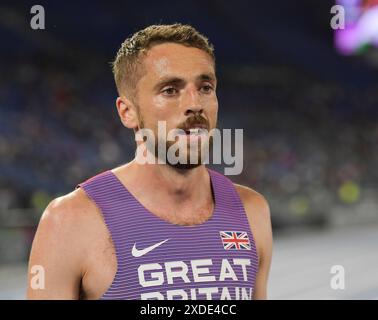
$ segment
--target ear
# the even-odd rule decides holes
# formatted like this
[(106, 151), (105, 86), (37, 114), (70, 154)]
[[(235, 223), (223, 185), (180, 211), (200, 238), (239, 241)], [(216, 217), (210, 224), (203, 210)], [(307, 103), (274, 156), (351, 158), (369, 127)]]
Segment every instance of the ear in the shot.
[(137, 112), (137, 109), (135, 105), (128, 99), (124, 96), (119, 96), (116, 101), (116, 105), (120, 119), (124, 126), (130, 129), (138, 129), (139, 127)]

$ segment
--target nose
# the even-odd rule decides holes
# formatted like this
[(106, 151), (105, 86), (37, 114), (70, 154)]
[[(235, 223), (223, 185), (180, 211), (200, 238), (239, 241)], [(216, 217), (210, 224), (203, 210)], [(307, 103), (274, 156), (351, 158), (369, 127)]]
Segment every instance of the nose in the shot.
[(185, 113), (186, 116), (188, 116), (192, 114), (202, 114), (203, 112), (203, 108), (200, 106), (193, 106), (186, 108)]
[(188, 116), (192, 114), (202, 114), (203, 112), (203, 108), (201, 103), (200, 100), (199, 94), (196, 88), (188, 88), (184, 102), (184, 106), (185, 110), (184, 115)]

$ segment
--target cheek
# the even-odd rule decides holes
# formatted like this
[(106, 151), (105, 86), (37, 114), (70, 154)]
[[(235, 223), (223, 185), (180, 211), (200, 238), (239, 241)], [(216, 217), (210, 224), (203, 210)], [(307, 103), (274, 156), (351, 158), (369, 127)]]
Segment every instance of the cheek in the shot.
[(218, 107), (218, 101), (216, 97), (215, 96), (209, 104), (210, 108), (209, 109), (211, 113), (211, 116), (216, 118), (217, 117)]
[(211, 94), (213, 95), (205, 96), (204, 99), (206, 100), (202, 101), (209, 107), (213, 110), (218, 109), (218, 102), (217, 95), (215, 94)]
[(216, 113), (218, 110), (218, 101), (216, 96), (215, 98), (214, 107)]
[(165, 120), (165, 119), (168, 115), (168, 111), (170, 106), (165, 99), (160, 96), (148, 97), (145, 96), (143, 99), (140, 99), (140, 108), (142, 112), (143, 116), (146, 121), (147, 122), (151, 124), (154, 123), (159, 120)]
[(158, 121), (166, 121), (166, 126), (167, 132), (172, 128), (176, 128), (177, 119), (181, 118), (180, 117), (179, 112), (179, 108), (177, 108), (176, 103), (160, 96), (150, 97), (149, 99), (145, 97), (143, 100), (142, 111), (144, 123), (146, 127), (156, 131), (158, 127)]
[(177, 109), (178, 108), (174, 108), (177, 103), (176, 101), (176, 103), (172, 100), (166, 99), (165, 97), (159, 96), (155, 96), (152, 100), (150, 105), (151, 111), (158, 119), (165, 119), (170, 114), (172, 114), (173, 110)]
[(211, 128), (215, 128), (217, 124), (218, 106), (218, 102), (216, 98), (212, 102), (210, 108), (208, 109), (209, 111), (209, 115), (208, 115), (210, 122), (210, 126)]
[(151, 99), (151, 107), (156, 109), (160, 109), (161, 110), (165, 108), (167, 104), (166, 99), (159, 95), (155, 96)]

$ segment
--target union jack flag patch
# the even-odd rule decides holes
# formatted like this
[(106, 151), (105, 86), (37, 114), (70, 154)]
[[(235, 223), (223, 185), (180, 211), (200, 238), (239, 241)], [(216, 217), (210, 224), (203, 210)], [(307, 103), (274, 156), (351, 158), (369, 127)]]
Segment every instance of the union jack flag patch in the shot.
[(220, 236), (225, 250), (250, 250), (250, 244), (247, 232), (235, 231), (220, 231)]

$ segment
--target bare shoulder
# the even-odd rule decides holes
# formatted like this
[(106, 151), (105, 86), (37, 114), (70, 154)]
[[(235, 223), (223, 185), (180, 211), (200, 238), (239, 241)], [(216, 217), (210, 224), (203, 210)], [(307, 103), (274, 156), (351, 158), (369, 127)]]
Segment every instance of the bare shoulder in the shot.
[(247, 215), (253, 215), (255, 219), (270, 219), (270, 210), (268, 202), (264, 196), (260, 193), (246, 186), (241, 185), (237, 184), (234, 184), (235, 187), (245, 207)]
[(272, 242), (272, 232), (271, 223), (270, 208), (268, 202), (264, 196), (260, 193), (246, 186), (235, 184), (234, 185), (241, 199), (245, 209), (256, 244), (261, 263), (263, 259), (271, 254)]
[[(50, 202), (43, 213), (40, 220), (33, 242), (29, 260), (29, 282), (27, 295), (29, 299), (78, 299), (82, 280), (88, 269), (88, 260), (94, 247), (99, 241), (98, 239), (106, 239), (106, 230), (101, 222), (102, 217), (96, 206), (87, 196), (83, 189), (79, 188), (66, 195), (57, 198)], [(45, 271), (45, 278), (46, 288), (43, 290), (37, 290), (31, 286), (32, 282), (32, 274), (33, 266), (42, 266)]]
[(46, 225), (52, 228), (58, 228), (61, 232), (76, 228), (78, 229), (83, 226), (83, 224), (89, 223), (98, 217), (98, 210), (95, 204), (90, 200), (82, 189), (79, 188), (63, 196), (56, 198), (49, 203), (42, 215), (40, 221), (40, 225)]
[[(82, 189), (79, 188), (63, 196), (56, 198), (50, 202), (44, 211), (40, 219), (35, 237), (33, 243), (32, 252), (34, 256), (45, 255), (46, 251), (59, 249), (61, 254), (67, 252), (73, 255), (82, 247), (85, 246), (91, 226), (95, 225), (100, 218), (96, 205), (90, 200)], [(75, 242), (75, 246), (71, 245)]]
[[(108, 236), (100, 209), (97, 206), (87, 195), (81, 187), (69, 193), (52, 200), (46, 208), (41, 217), (34, 241), (43, 239), (43, 242), (39, 241), (39, 248), (47, 247), (45, 250), (49, 247), (56, 248), (60, 248), (64, 253), (65, 249), (69, 254), (77, 254), (81, 256), (84, 250), (88, 251), (91, 246), (100, 239)], [(75, 242), (75, 248), (71, 245)]]
[(253, 295), (253, 299), (267, 299), (267, 286), (272, 258), (273, 244), (273, 239), (269, 204), (263, 195), (256, 191), (248, 187), (236, 184), (234, 184), (237, 191), (243, 203), (249, 222), (255, 242), (257, 251), (259, 258), (259, 269), (256, 278), (255, 286)]
[(93, 201), (90, 200), (82, 188), (78, 188), (73, 191), (67, 194), (60, 197), (56, 198), (50, 202), (45, 211), (41, 219), (54, 216), (52, 215), (58, 216), (61, 218), (84, 218), (89, 216), (87, 215), (93, 215), (97, 208)]

